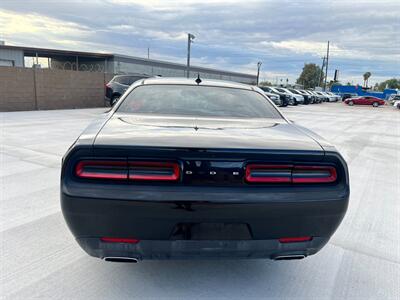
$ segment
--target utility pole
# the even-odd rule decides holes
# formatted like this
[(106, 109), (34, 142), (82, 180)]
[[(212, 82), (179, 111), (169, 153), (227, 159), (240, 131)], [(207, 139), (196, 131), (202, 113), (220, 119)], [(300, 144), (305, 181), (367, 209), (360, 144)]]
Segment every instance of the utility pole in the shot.
[[(325, 64), (325, 60), (326, 58), (325, 56), (321, 59), (323, 59), (321, 69), (318, 80), (318, 86), (322, 85), (321, 82), (322, 81), (324, 80), (323, 75)], [(314, 88), (315, 90), (315, 87)]]
[(150, 49), (148, 46), (147, 51), (147, 59), (150, 59)]
[(188, 37), (187, 54), (187, 73), (186, 71), (187, 78), (189, 78), (190, 70), (190, 50), (191, 44), (195, 38), (194, 34), (188, 33)]
[(329, 42), (328, 40), (327, 49), (326, 64), (325, 78), (324, 87), (324, 91), (326, 91), (327, 78), (328, 72), (329, 55)]
[(257, 64), (257, 82), (256, 84), (258, 87), (259, 83), (259, 77), (260, 69), (262, 64), (263, 63), (259, 61)]

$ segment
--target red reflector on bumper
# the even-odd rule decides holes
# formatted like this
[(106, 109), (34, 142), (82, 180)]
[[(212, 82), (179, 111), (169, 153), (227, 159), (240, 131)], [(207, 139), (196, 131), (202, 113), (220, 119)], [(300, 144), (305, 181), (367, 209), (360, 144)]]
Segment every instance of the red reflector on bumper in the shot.
[(306, 236), (304, 237), (293, 237), (279, 238), (279, 242), (282, 243), (293, 243), (300, 242), (311, 241), (312, 239), (312, 237), (310, 236)]
[(139, 242), (141, 240), (130, 238), (121, 238), (107, 237), (103, 237), (99, 239), (103, 242), (112, 243), (126, 243), (135, 244)]

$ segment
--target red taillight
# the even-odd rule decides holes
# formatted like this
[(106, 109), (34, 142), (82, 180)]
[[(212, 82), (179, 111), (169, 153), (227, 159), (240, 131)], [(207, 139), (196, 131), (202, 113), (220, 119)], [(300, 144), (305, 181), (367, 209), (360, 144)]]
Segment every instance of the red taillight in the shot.
[(137, 161), (133, 161), (129, 163), (129, 179), (133, 180), (146, 181), (175, 181), (179, 180), (180, 174), (180, 168), (177, 162), (151, 162)]
[(274, 165), (254, 164), (250, 164), (246, 166), (245, 178), (247, 182), (254, 183), (291, 183), (291, 173), (292, 165)]
[(335, 168), (330, 166), (295, 166), (292, 173), (292, 183), (328, 183), (335, 182), (337, 178), (337, 173)]
[(112, 179), (121, 180), (128, 179), (128, 173), (127, 162), (119, 161), (80, 161), (76, 166), (75, 170), (75, 174), (81, 178), (94, 179)]
[(245, 179), (248, 183), (331, 183), (337, 181), (337, 173), (335, 168), (331, 166), (307, 166), (287, 165), (253, 164), (249, 164), (246, 166)]
[(291, 237), (279, 238), (279, 242), (282, 243), (293, 243), (302, 242), (311, 241), (312, 239), (312, 237), (310, 236), (305, 236), (303, 237)]
[(141, 161), (105, 161), (85, 160), (77, 163), (75, 170), (75, 174), (77, 177), (89, 179), (108, 179), (121, 180), (142, 181), (178, 181), (180, 177), (180, 165), (176, 162)]
[(112, 243), (126, 243), (135, 244), (139, 242), (141, 240), (130, 238), (121, 238), (107, 237), (103, 237), (99, 239), (103, 242)]

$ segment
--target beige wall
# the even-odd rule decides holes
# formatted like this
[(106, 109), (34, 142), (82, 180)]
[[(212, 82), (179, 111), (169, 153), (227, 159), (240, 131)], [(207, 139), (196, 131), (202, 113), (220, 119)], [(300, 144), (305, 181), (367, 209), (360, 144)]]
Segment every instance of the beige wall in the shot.
[(0, 111), (32, 110), (35, 109), (35, 89), (34, 84), (33, 69), (10, 67), (0, 67)]
[(14, 67), (0, 67), (0, 111), (8, 111), (44, 109), (65, 109), (78, 108), (101, 107), (105, 105), (104, 98), (104, 84), (112, 78), (111, 74), (95, 72), (67, 71), (63, 70), (43, 69), (18, 68)]

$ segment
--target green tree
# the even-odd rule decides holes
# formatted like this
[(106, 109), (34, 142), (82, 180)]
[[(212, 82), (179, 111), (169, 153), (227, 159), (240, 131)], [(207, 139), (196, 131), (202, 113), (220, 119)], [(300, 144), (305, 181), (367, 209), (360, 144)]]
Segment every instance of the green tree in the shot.
[(368, 87), (368, 81), (372, 74), (370, 73), (372, 72), (366, 72), (363, 74), (364, 82), (364, 86), (367, 87)]
[(382, 82), (378, 85), (378, 90), (380, 91), (382, 91), (387, 88), (386, 87), (390, 89), (400, 89), (400, 79), (393, 78)]
[(296, 82), (297, 83), (303, 85), (305, 89), (309, 88), (313, 88), (317, 86), (320, 86), (323, 81), (324, 75), (324, 74), (320, 67), (313, 63), (309, 63), (304, 65), (302, 72)]
[(267, 81), (261, 81), (259, 84), (259, 86), (272, 86), (273, 84), (271, 82)]

